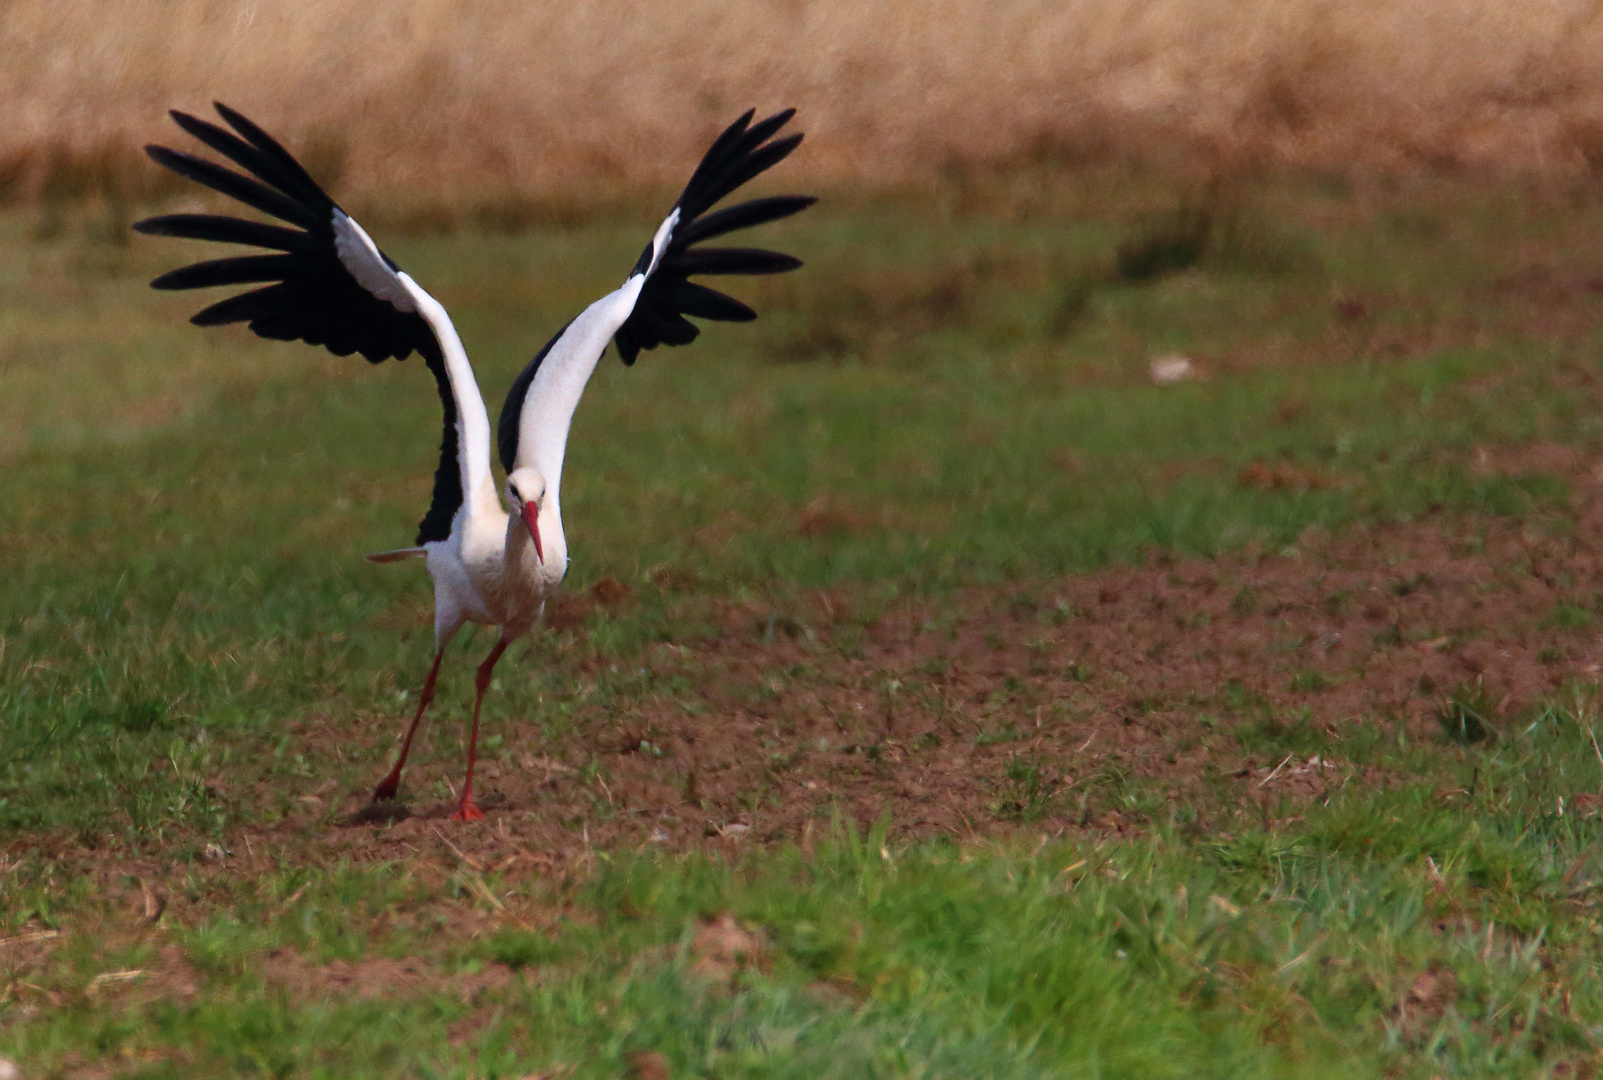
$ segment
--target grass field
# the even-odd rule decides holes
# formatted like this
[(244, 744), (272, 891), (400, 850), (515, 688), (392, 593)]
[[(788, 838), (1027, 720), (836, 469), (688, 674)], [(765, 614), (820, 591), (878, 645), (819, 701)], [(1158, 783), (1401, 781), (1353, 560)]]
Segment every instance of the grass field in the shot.
[[(9, 211), (0, 231), (0, 1052), (28, 1077), (1594, 1076), (1602, 1040), (1597, 632), (1603, 604), (1598, 554), (1603, 205), (1588, 190), (1270, 180), (1194, 190), (1133, 169), (955, 177), (920, 196), (834, 197), (769, 236), (808, 268), (745, 290), (764, 317), (624, 368), (606, 359), (576, 418), (563, 508), (575, 562), (553, 628), (511, 652), (486, 707), (486, 823), (460, 828), (442, 820), (459, 775), (471, 662), (489, 639), (456, 645), (396, 823), (356, 823), (429, 657), (429, 583), (415, 567), (373, 567), (360, 554), (406, 543), (425, 505), (438, 432), (432, 387), (416, 363), (376, 367), (184, 323), (195, 302), (144, 288), (183, 248), (129, 236), (117, 203)], [(661, 206), (641, 201), (511, 233), (376, 230), (388, 252), (452, 309), (492, 406), (533, 348), (631, 265)], [(1203, 377), (1158, 387), (1148, 365), (1183, 354)]]

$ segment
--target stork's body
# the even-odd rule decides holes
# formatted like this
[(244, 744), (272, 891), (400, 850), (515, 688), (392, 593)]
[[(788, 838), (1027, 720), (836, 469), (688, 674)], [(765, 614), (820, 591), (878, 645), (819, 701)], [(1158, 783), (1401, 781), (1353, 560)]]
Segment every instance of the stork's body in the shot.
[[(511, 642), (530, 630), (565, 574), (568, 561), (559, 494), (569, 427), (581, 395), (608, 343), (615, 340), (626, 365), (643, 349), (690, 343), (699, 331), (685, 316), (731, 321), (754, 319), (751, 308), (688, 279), (693, 274), (773, 274), (801, 265), (791, 257), (761, 250), (692, 248), (702, 240), (796, 213), (814, 200), (802, 196), (771, 197), (707, 214), (716, 202), (793, 151), (801, 135), (768, 141), (791, 117), (789, 110), (752, 126), (749, 112), (718, 137), (623, 285), (587, 308), (542, 349), (515, 382), (504, 404), (493, 440), (487, 411), (464, 348), (444, 308), (376, 247), (363, 229), (331, 200), (279, 144), (238, 113), (216, 106), (232, 132), (181, 113), (171, 114), (184, 129), (249, 172), (250, 177), (163, 147), (147, 148), (156, 162), (302, 229), (190, 213), (149, 219), (134, 226), (142, 232), (255, 245), (280, 253), (208, 261), (171, 272), (152, 283), (160, 289), (262, 282), (274, 283), (219, 302), (193, 316), (198, 325), (245, 321), (262, 337), (322, 344), (340, 356), (358, 352), (374, 363), (419, 352), (434, 375), (445, 415), (441, 451), (430, 508), (420, 524), (415, 547), (368, 556), (378, 562), (424, 557), (435, 588), (435, 654), (393, 769), (375, 788), (374, 800), (395, 798), (413, 737), (431, 701), (445, 648), (466, 621), (501, 627), (501, 636), (478, 669), (467, 773), (455, 820), (482, 818), (472, 792), (480, 709), (495, 664)], [(492, 468), (492, 442), (506, 474), (503, 505)]]

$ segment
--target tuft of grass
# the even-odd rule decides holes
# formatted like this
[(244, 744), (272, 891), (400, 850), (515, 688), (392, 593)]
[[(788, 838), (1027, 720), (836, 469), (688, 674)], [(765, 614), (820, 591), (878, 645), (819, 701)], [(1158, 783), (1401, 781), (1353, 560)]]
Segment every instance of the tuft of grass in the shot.
[(1545, 621), (1547, 626), (1562, 630), (1582, 630), (1592, 625), (1594, 618), (1593, 611), (1582, 605), (1570, 600), (1564, 600), (1557, 603)]
[(1256, 613), (1261, 602), (1260, 591), (1250, 583), (1241, 586), (1233, 597), (1229, 607), (1231, 614), (1241, 617), (1247, 617)]
[(484, 942), (479, 952), (484, 958), (517, 971), (558, 961), (573, 954), (572, 940), (558, 940), (548, 936), (524, 930), (507, 928), (499, 931)]
[(1451, 692), (1436, 714), (1437, 722), (1447, 739), (1462, 745), (1470, 745), (1495, 739), (1496, 731), (1492, 723), (1497, 705), (1478, 679), (1472, 683), (1461, 684)]
[(1257, 718), (1250, 722), (1237, 726), (1234, 733), (1238, 743), (1249, 753), (1274, 755), (1288, 753), (1303, 757), (1313, 754), (1328, 755), (1333, 747), (1329, 733), (1305, 717), (1287, 718), (1262, 709)]
[(1288, 683), (1288, 688), (1291, 692), (1300, 693), (1319, 693), (1330, 688), (1332, 684), (1330, 678), (1322, 672), (1310, 669), (1305, 669), (1294, 673)]
[(1051, 767), (1033, 752), (1028, 754), (1012, 756), (1006, 766), (993, 809), (998, 819), (1027, 824), (1037, 823), (1050, 812), (1059, 794), (1057, 781), (1053, 777)]

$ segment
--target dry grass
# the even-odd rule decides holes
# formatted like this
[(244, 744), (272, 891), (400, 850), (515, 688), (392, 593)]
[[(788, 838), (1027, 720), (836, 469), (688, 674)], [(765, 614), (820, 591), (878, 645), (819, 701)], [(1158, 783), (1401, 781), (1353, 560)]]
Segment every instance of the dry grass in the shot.
[(648, 6), (598, 0), (564, 2), (409, 0), (9, 0), (0, 16), (1, 175), (15, 198), (105, 188), (128, 194), (153, 181), (136, 148), (169, 132), (162, 111), (226, 98), (285, 135), (354, 201), (420, 208), (577, 199), (676, 180), (715, 128), (745, 106), (799, 105), (812, 143), (787, 174), (791, 183), (915, 184), (948, 168), (1046, 156), (1061, 160), (1180, 147), (1216, 167), (1267, 165), (1491, 168), (1563, 175), (1603, 169), (1603, 5), (1593, 0), (1364, 0), (941, 0), (899, 5), (844, 0), (701, 0)]

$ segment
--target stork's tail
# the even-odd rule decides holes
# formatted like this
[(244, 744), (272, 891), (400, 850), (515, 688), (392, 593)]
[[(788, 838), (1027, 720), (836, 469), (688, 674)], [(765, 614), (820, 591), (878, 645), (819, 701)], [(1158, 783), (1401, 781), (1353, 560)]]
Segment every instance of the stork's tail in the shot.
[(420, 547), (411, 547), (374, 553), (365, 555), (366, 560), (375, 563), (387, 563), (396, 562), (411, 558), (426, 558), (426, 548)]

